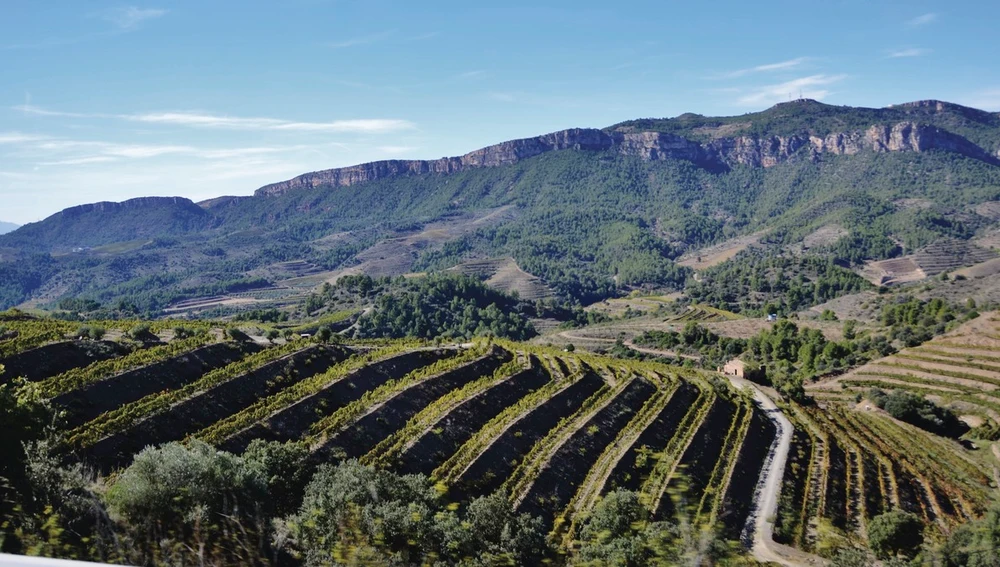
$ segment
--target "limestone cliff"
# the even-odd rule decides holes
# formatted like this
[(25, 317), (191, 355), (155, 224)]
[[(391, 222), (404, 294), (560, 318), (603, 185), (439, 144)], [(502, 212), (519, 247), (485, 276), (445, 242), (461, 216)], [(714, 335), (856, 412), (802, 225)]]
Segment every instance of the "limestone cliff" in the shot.
[[(922, 152), (932, 150), (948, 151), (996, 164), (1000, 151), (995, 155), (959, 135), (914, 120), (872, 125), (865, 129), (819, 135), (805, 133), (786, 136), (731, 136), (696, 142), (677, 134), (652, 131), (605, 131), (594, 129), (570, 129), (532, 138), (510, 141), (480, 149), (459, 157), (448, 157), (435, 160), (389, 160), (309, 173), (286, 181), (265, 186), (256, 191), (256, 196), (277, 196), (296, 189), (320, 187), (340, 187), (399, 176), (425, 174), (448, 174), (473, 168), (509, 165), (547, 152), (571, 149), (590, 151), (611, 151), (649, 161), (677, 159), (686, 160), (710, 169), (727, 169), (734, 166), (771, 167), (798, 156), (804, 159), (817, 159), (821, 154), (850, 155), (865, 151), (880, 152)], [(938, 108), (928, 104), (917, 108), (934, 111)]]

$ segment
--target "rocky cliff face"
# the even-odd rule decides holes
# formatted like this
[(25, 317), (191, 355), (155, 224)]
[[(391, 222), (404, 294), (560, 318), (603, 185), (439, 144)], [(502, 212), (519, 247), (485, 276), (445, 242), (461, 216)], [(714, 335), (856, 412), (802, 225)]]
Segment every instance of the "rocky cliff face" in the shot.
[(824, 136), (802, 135), (761, 137), (741, 136), (716, 139), (705, 143), (694, 142), (679, 135), (659, 132), (606, 132), (595, 129), (571, 129), (532, 138), (511, 141), (480, 149), (460, 157), (443, 158), (431, 161), (417, 160), (394, 160), (374, 162), (355, 166), (308, 173), (290, 180), (261, 187), (255, 194), (260, 197), (277, 196), (296, 189), (326, 186), (341, 187), (387, 178), (431, 173), (448, 174), (472, 168), (504, 166), (548, 152), (569, 149), (592, 151), (612, 151), (650, 161), (676, 159), (686, 160), (710, 169), (724, 169), (739, 165), (755, 167), (772, 167), (799, 155), (806, 159), (817, 159), (821, 154), (852, 155), (863, 151), (884, 152), (918, 152), (937, 150), (956, 152), (973, 158), (995, 163), (998, 157), (960, 136), (932, 126), (906, 121), (893, 124), (874, 125), (866, 130), (831, 134)]
[(308, 173), (286, 181), (265, 186), (256, 191), (256, 196), (274, 196), (296, 189), (323, 186), (345, 186), (392, 177), (430, 173), (447, 174), (478, 167), (495, 167), (510, 164), (551, 151), (570, 149), (597, 151), (609, 149), (612, 144), (611, 138), (598, 129), (571, 129), (532, 138), (510, 141), (480, 149), (458, 157), (448, 157), (430, 161), (424, 160), (390, 160), (374, 162), (348, 167)]

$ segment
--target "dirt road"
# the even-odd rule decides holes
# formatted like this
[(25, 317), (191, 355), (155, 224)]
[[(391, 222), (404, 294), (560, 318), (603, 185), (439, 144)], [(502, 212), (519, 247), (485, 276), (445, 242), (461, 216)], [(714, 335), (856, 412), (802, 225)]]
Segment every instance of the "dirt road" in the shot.
[(777, 431), (758, 481), (751, 510), (741, 536), (742, 543), (749, 548), (755, 559), (765, 563), (770, 562), (790, 567), (800, 567), (826, 565), (826, 561), (821, 558), (778, 543), (773, 541), (774, 519), (776, 515), (783, 474), (790, 449), (793, 432), (793, 426), (771, 398), (749, 381), (733, 376), (728, 376), (733, 385), (739, 388), (751, 388), (755, 399), (770, 420), (775, 424)]

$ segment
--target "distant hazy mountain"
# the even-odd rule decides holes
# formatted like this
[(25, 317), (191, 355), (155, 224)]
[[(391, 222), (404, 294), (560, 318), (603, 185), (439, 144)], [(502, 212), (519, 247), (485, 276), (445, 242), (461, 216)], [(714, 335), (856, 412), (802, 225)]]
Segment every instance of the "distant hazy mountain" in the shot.
[(20, 227), (19, 225), (12, 223), (4, 222), (0, 221), (0, 234), (5, 234), (13, 231)]

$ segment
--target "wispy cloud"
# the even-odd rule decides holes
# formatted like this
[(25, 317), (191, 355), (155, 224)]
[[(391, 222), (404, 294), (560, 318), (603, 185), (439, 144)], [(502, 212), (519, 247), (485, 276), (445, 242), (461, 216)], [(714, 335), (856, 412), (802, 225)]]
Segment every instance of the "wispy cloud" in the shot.
[(110, 30), (97, 31), (83, 35), (67, 37), (50, 37), (46, 38), (0, 45), (0, 50), (24, 50), (47, 49), (77, 44), (120, 35), (135, 31), (140, 28), (143, 22), (161, 17), (167, 14), (169, 10), (148, 8), (143, 9), (132, 6), (126, 6), (89, 15), (93, 18), (98, 18), (111, 23), (114, 27)]
[(113, 23), (120, 29), (125, 30), (132, 30), (139, 26), (142, 22), (164, 16), (168, 11), (164, 9), (148, 8), (139, 8), (135, 6), (126, 6), (107, 11), (104, 15), (104, 19)]
[(841, 81), (847, 77), (843, 74), (837, 75), (816, 74), (811, 76), (803, 77), (780, 83), (758, 87), (754, 87), (737, 99), (737, 104), (744, 106), (758, 106), (768, 104), (772, 104), (794, 98), (808, 98), (818, 100), (822, 100), (832, 93), (827, 87)]
[(773, 63), (764, 64), (723, 73), (719, 78), (735, 78), (760, 73), (792, 70), (800, 67), (804, 64), (809, 61), (809, 57), (800, 57), (792, 59)]
[(18, 132), (0, 132), (0, 144), (18, 144), (28, 142), (40, 141), (46, 139), (46, 137), (37, 135), (25, 134)]
[(165, 112), (144, 114), (122, 115), (125, 119), (138, 122), (212, 128), (251, 130), (272, 130), (355, 133), (381, 133), (414, 128), (413, 124), (407, 120), (389, 119), (363, 119), (341, 120), (329, 122), (299, 122), (270, 118), (250, 118), (183, 112)]
[(938, 18), (938, 14), (934, 13), (925, 13), (906, 21), (906, 25), (910, 27), (918, 27), (923, 26), (929, 24), (933, 22)]
[(117, 119), (150, 124), (159, 124), (190, 127), (241, 130), (262, 130), (341, 133), (383, 133), (411, 129), (415, 127), (411, 121), (396, 119), (352, 119), (327, 122), (305, 122), (263, 117), (239, 117), (197, 112), (161, 112), (129, 114), (81, 113), (53, 110), (27, 104), (13, 107), (15, 110), (40, 116), (101, 119)]
[(885, 57), (890, 58), (900, 58), (919, 57), (931, 53), (932, 50), (924, 48), (905, 48), (903, 49), (890, 50)]
[[(179, 156), (207, 160), (228, 160), (240, 158), (251, 159), (272, 155), (307, 150), (311, 146), (301, 145), (275, 146), (255, 146), (228, 148), (213, 148), (172, 144), (135, 144), (90, 140), (81, 140), (11, 132), (0, 132), (0, 144), (16, 147), (19, 158), (29, 161), (34, 159), (38, 165), (80, 165), (123, 160), (142, 160), (167, 156)], [(345, 147), (342, 143), (329, 145)]]
[(469, 79), (479, 77), (485, 74), (487, 72), (483, 70), (471, 70), (473, 71), (468, 71), (457, 75), (456, 78), (461, 79)]
[(327, 47), (339, 49), (372, 44), (386, 40), (394, 34), (396, 30), (385, 31), (365, 36), (361, 36), (338, 41), (324, 43)]

